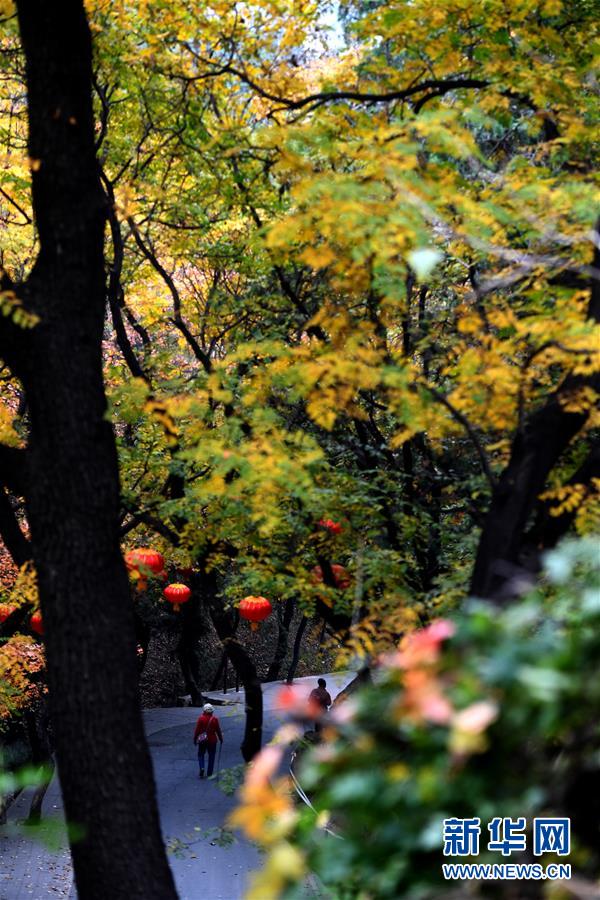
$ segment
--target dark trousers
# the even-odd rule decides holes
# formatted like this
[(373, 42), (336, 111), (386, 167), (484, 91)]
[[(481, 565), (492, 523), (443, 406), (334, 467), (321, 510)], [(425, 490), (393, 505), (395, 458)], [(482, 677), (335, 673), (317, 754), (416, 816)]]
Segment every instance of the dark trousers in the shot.
[(204, 765), (205, 753), (208, 753), (208, 767), (207, 776), (210, 777), (213, 773), (217, 744), (210, 744), (207, 742), (198, 743), (198, 760), (200, 769), (204, 771)]

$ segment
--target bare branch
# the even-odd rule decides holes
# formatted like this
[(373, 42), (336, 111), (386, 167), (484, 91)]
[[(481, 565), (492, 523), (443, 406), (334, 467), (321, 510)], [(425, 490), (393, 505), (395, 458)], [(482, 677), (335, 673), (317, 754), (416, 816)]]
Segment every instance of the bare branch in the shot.
[(493, 490), (496, 484), (496, 480), (489, 464), (489, 462), (475, 430), (467, 418), (440, 392), (428, 384), (423, 385), (436, 400), (447, 409), (455, 420), (460, 423), (467, 433), (475, 449), (481, 465), (482, 470)]
[(17, 224), (31, 224), (32, 220), (28, 213), (0, 186), (0, 194), (22, 215), (26, 222), (22, 223)]
[(232, 74), (263, 98), (279, 104), (281, 108), (272, 112), (286, 110), (315, 109), (327, 103), (347, 100), (370, 104), (407, 100), (422, 94), (425, 101), (435, 96), (441, 96), (453, 90), (464, 89), (484, 88), (489, 86), (490, 82), (482, 79), (463, 77), (444, 79), (429, 79), (405, 88), (378, 92), (367, 92), (356, 90), (327, 91), (314, 93), (295, 99), (276, 94), (262, 87), (242, 69), (236, 68), (230, 61), (216, 67), (210, 61), (198, 56), (189, 44), (185, 44), (186, 48), (197, 60), (205, 65), (214, 67), (198, 75), (186, 76), (172, 72), (167, 74), (176, 79), (188, 82), (200, 81), (221, 76), (225, 74)]
[(191, 332), (181, 313), (181, 297), (171, 274), (164, 268), (153, 249), (142, 237), (136, 224), (132, 217), (127, 218), (128, 223), (137, 246), (163, 280), (170, 292), (173, 302), (173, 316), (171, 321), (183, 335), (195, 356), (208, 374), (212, 371), (212, 363), (210, 358), (200, 346), (198, 342)]

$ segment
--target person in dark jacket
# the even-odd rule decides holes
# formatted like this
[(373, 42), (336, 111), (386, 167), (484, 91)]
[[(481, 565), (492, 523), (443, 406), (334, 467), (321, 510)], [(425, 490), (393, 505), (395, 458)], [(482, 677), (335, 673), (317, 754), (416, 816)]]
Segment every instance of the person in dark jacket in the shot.
[(204, 778), (205, 771), (204, 764), (205, 754), (208, 754), (208, 769), (207, 776), (210, 777), (213, 773), (217, 744), (218, 739), (223, 744), (223, 737), (218, 718), (213, 713), (213, 708), (210, 703), (206, 703), (203, 707), (203, 711), (196, 724), (193, 741), (198, 748), (199, 777)]
[[(326, 689), (326, 682), (324, 678), (319, 678), (317, 683), (318, 687), (312, 690), (308, 701), (313, 703), (322, 710), (322, 713), (326, 713), (333, 702), (329, 693)], [(321, 724), (318, 720), (315, 724), (315, 732), (321, 732)]]

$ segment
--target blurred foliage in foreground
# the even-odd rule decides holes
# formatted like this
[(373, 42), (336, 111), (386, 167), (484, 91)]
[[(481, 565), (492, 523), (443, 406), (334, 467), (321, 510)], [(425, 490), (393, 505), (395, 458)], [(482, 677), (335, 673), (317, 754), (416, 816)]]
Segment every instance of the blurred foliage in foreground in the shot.
[[(483, 825), (479, 862), (502, 862), (507, 860), (486, 850), (485, 826), (494, 816), (527, 817), (529, 827), (534, 816), (570, 816), (573, 824), (570, 858), (518, 856), (517, 861), (570, 862), (579, 878), (596, 880), (599, 874), (600, 768), (600, 563), (597, 540), (572, 540), (548, 555), (541, 585), (519, 603), (504, 609), (472, 600), (455, 621), (439, 620), (405, 638), (397, 651), (382, 657), (375, 685), (356, 694), (334, 712), (323, 743), (304, 755), (298, 776), (317, 810), (295, 802), (287, 779), (270, 780), (286, 752), (284, 738), (292, 736), (292, 726), (286, 726), (280, 742), (267, 747), (249, 771), (235, 820), (269, 850), (265, 867), (256, 879), (251, 898), (296, 898), (304, 876), (312, 870), (338, 900), (439, 897), (457, 886), (442, 881), (442, 821), (448, 817), (480, 817)], [(538, 896), (572, 896), (548, 881)], [(490, 882), (469, 896), (502, 896)], [(342, 839), (322, 830), (330, 822)], [(528, 896), (536, 896), (536, 883), (528, 882)]]

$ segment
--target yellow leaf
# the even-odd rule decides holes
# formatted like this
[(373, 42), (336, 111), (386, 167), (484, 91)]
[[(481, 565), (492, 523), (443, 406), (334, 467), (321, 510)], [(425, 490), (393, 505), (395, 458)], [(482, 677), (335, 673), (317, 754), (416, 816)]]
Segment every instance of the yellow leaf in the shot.
[(309, 247), (304, 250), (302, 254), (302, 258), (307, 264), (316, 269), (325, 267), (331, 263), (335, 258), (335, 255), (331, 249), (325, 246), (320, 246), (318, 247)]

